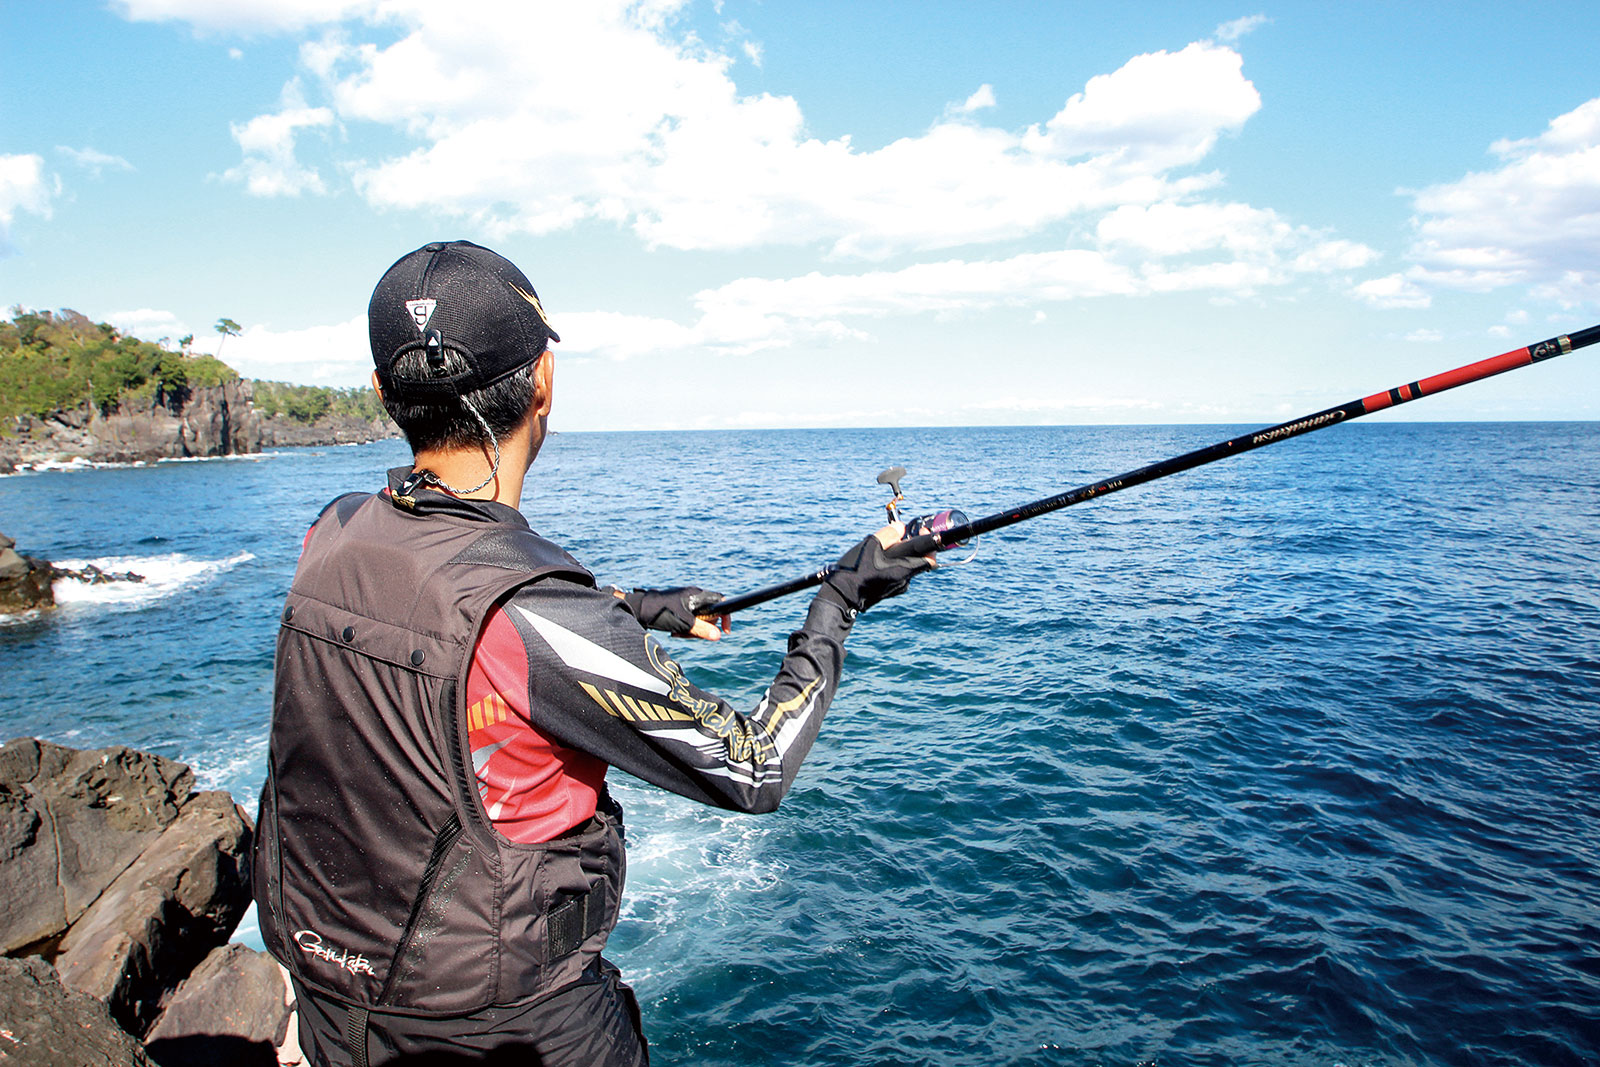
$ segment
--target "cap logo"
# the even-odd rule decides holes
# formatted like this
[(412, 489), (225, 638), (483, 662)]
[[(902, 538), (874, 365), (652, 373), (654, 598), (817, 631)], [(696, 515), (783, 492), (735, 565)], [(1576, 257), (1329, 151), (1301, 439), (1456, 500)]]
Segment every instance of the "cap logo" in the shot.
[(406, 301), (405, 306), (419, 332), (424, 332), (437, 304), (437, 300), (433, 298), (427, 298)]
[(539, 300), (535, 294), (524, 291), (513, 283), (508, 283), (514, 291), (533, 307), (547, 330), (551, 329), (547, 316)]

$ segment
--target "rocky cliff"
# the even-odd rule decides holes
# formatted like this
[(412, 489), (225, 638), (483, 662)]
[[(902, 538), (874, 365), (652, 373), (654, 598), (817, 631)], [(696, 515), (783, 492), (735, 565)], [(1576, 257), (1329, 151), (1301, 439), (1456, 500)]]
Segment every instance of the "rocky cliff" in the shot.
[(398, 429), (387, 419), (367, 420), (352, 416), (326, 415), (311, 423), (301, 423), (281, 414), (274, 417), (261, 419), (261, 447), (316, 446), (367, 442), (399, 436)]
[(354, 444), (398, 435), (388, 420), (368, 420), (330, 415), (306, 425), (284, 417), (263, 418), (252, 403), (253, 388), (249, 380), (235, 380), (216, 386), (182, 390), (136, 404), (125, 403), (108, 415), (86, 404), (43, 417), (19, 416), (0, 429), (0, 473), (47, 463), (68, 463), (78, 460), (113, 463), (151, 462), (169, 458), (211, 457), (260, 452), (264, 446)]
[(168, 458), (218, 456), (259, 451), (262, 444), (261, 420), (251, 405), (251, 387), (247, 381), (232, 381), (225, 384), (161, 395), (145, 404), (120, 406), (108, 415), (87, 404), (59, 411), (45, 417), (19, 416), (14, 421), (14, 433), (0, 440), (0, 468), (84, 459), (96, 462), (138, 462)]

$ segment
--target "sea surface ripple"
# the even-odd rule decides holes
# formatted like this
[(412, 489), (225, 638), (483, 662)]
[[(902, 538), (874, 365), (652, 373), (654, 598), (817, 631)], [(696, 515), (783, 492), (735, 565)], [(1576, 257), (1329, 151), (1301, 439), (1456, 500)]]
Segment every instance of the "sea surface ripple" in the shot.
[[(972, 562), (945, 568), (863, 617), (850, 641), (843, 691), (794, 790), (775, 816), (741, 816), (702, 808), (614, 773), (629, 820), (630, 888), (610, 952), (639, 991), (657, 1064), (1597, 1064), (1600, 1050), (1600, 424), (1374, 424), (1334, 429), (1100, 500), (983, 538)], [(123, 742), (179, 758), (252, 810), (264, 771), (275, 619), (306, 526), (324, 502), (406, 459), (399, 444), (273, 452), (256, 461), (27, 474), (0, 479), (0, 525), (26, 552), (152, 574), (143, 592), (68, 589), (55, 616), (0, 625), (0, 711), (6, 736), (39, 735), (83, 748)], [(556, 435), (534, 469), (523, 506), (533, 525), (618, 585), (701, 584), (734, 594), (804, 573), (831, 559), (882, 518), (878, 470), (903, 462), (911, 513), (956, 505), (977, 517), (1232, 436), (1236, 428), (1184, 426)], [(673, 647), (696, 681), (749, 708), (769, 679), (806, 600), (800, 595), (741, 614), (728, 641)]]

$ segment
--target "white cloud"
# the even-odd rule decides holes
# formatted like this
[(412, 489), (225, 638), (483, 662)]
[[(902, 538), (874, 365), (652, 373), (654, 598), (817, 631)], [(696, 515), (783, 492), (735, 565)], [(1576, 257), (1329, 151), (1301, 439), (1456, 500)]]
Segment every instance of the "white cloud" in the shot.
[(57, 146), (56, 151), (66, 156), (76, 164), (90, 171), (97, 178), (107, 169), (125, 171), (131, 171), (135, 169), (126, 159), (99, 151), (91, 147), (75, 148), (64, 146)]
[[(1177, 254), (1215, 246), (1221, 238), (1193, 239), (1134, 256), (1114, 242), (1099, 250), (1070, 248), (990, 260), (954, 260), (920, 263), (902, 269), (832, 274), (817, 272), (790, 278), (744, 278), (695, 294), (697, 320), (689, 327), (665, 319), (595, 312), (561, 315), (562, 351), (624, 357), (674, 349), (697, 348), (740, 354), (804, 343), (827, 343), (868, 337), (853, 321), (924, 314), (961, 315), (1002, 307), (1027, 307), (1070, 300), (1176, 292), (1211, 292), (1227, 298), (1286, 283), (1310, 271), (1336, 270), (1366, 264), (1372, 252), (1347, 242), (1323, 241), (1304, 229), (1268, 225), (1266, 238), (1223, 259), (1207, 261)], [(1178, 257), (1178, 262), (1161, 262), (1166, 253)], [(1043, 321), (1044, 311), (1036, 311), (1033, 322)]]
[(51, 213), (51, 200), (59, 191), (59, 184), (46, 177), (43, 158), (35, 154), (0, 155), (0, 256), (12, 251), (9, 236), (12, 223), (18, 212), (24, 211), (48, 219)]
[(1395, 273), (1386, 276), (1362, 282), (1354, 286), (1352, 291), (1355, 296), (1372, 306), (1382, 308), (1425, 308), (1431, 305), (1431, 295), (1405, 273)]
[(985, 83), (975, 91), (960, 105), (954, 110), (963, 114), (970, 114), (982, 109), (996, 107), (997, 101), (992, 85)]
[(1233, 42), (1252, 32), (1261, 26), (1272, 21), (1262, 13), (1235, 19), (1218, 26), (1214, 33), (1215, 39), (1222, 42)]
[(1365, 266), (1379, 258), (1379, 253), (1367, 246), (1342, 239), (1321, 239), (1320, 232), (1297, 226), (1294, 232), (1307, 235), (1318, 232), (1319, 236), (1315, 243), (1297, 256), (1293, 264), (1297, 271), (1311, 272), (1352, 270)]
[(107, 315), (105, 319), (124, 334), (141, 338), (152, 342), (164, 337), (175, 342), (177, 338), (195, 332), (173, 312), (161, 309), (140, 308), (136, 309), (115, 311)]
[[(1180, 173), (1203, 159), (1221, 135), (1238, 130), (1261, 103), (1236, 51), (1207, 42), (1136, 57), (1115, 72), (1094, 78), (1049, 119), (1019, 132), (975, 124), (970, 113), (993, 103), (992, 87), (977, 89), (954, 118), (870, 152), (857, 149), (847, 137), (824, 141), (809, 135), (799, 104), (792, 97), (741, 93), (730, 75), (734, 59), (673, 28), (673, 4), (643, 6), (615, 0), (578, 5), (391, 2), (382, 45), (353, 22), (301, 47), (302, 63), (319, 82), (337, 122), (391, 127), (416, 143), (408, 153), (351, 162), (354, 186), (371, 204), (462, 219), (492, 234), (550, 232), (593, 219), (629, 226), (650, 245), (686, 249), (735, 249), (774, 244), (823, 244), (836, 256), (871, 257), (1029, 236), (1043, 227), (1128, 203), (1149, 203), (1193, 194), (1218, 183), (1218, 175)], [(560, 40), (529, 63), (527, 40)], [(285, 148), (272, 175), (291, 167), (293, 155)], [(306, 188), (314, 177), (290, 168)]]
[[(1068, 249), (1054, 252), (1028, 253), (1000, 260), (927, 262), (897, 270), (847, 274), (812, 273), (789, 279), (744, 278), (698, 294), (695, 299), (702, 316), (699, 330), (721, 344), (761, 347), (793, 341), (783, 330), (847, 337), (860, 335), (839, 321), (844, 318), (970, 311), (1096, 296), (1135, 294), (1142, 286), (1135, 273), (1092, 250)], [(775, 323), (783, 326), (776, 335), (767, 332)]]
[(1103, 246), (1136, 252), (1147, 257), (1172, 257), (1211, 252), (1225, 253), (1230, 261), (1268, 267), (1274, 281), (1284, 281), (1293, 273), (1314, 273), (1358, 269), (1378, 256), (1371, 248), (1349, 241), (1329, 238), (1323, 232), (1291, 224), (1274, 211), (1239, 203), (1163, 203), (1148, 205), (1124, 205), (1101, 218), (1096, 233)]
[[(1237, 51), (1214, 40), (1135, 56), (1115, 70), (1091, 78), (1055, 112), (1019, 129), (988, 125), (981, 114), (997, 104), (993, 86), (986, 82), (926, 128), (871, 150), (811, 135), (793, 97), (741, 91), (732, 77), (738, 51), (753, 44), (736, 22), (722, 25), (726, 49), (713, 48), (675, 22), (683, 0), (597, 0), (584, 4), (461, 0), (446, 6), (415, 0), (338, 6), (331, 26), (299, 48), (306, 81), (326, 106), (310, 107), (292, 82), (278, 110), (233, 127), (246, 159), (228, 174), (260, 196), (324, 191), (323, 175), (296, 160), (296, 137), (305, 129), (380, 127), (409, 141), (410, 150), (339, 162), (358, 193), (376, 207), (426, 212), (432, 222), (460, 219), (491, 237), (556, 231), (595, 221), (630, 229), (651, 246), (705, 251), (810, 244), (833, 260), (881, 260), (936, 251), (947, 258), (877, 270), (741, 279), (698, 293), (693, 318), (677, 321), (596, 311), (563, 317), (564, 352), (619, 357), (690, 347), (732, 352), (863, 337), (863, 319), (931, 313), (945, 315), (1100, 296), (1192, 291), (1227, 300), (1299, 278), (1358, 270), (1378, 258), (1370, 248), (1250, 205), (1211, 199), (1223, 176), (1201, 168), (1220, 138), (1239, 132), (1262, 103)], [(191, 17), (206, 27), (226, 24), (224, 0), (121, 0), (147, 17)], [(251, 18), (292, 30), (316, 22), (300, 0), (255, 5)], [(1357, 292), (1369, 301), (1416, 299), (1420, 278), (1366, 282)], [(1024, 240), (1035, 250), (985, 258), (981, 245)], [(1233, 39), (1264, 21), (1258, 16), (1219, 27), (1218, 38)], [(530, 61), (529, 40), (560, 41)]]
[(1502, 161), (1496, 169), (1470, 173), (1454, 182), (1432, 186), (1413, 194), (1416, 236), (1409, 255), (1421, 267), (1414, 280), (1429, 286), (1481, 292), (1512, 285), (1527, 285), (1534, 297), (1570, 307), (1600, 303), (1600, 97), (1553, 119), (1543, 133), (1533, 138), (1496, 141), (1489, 150)]
[(228, 180), (242, 182), (250, 194), (258, 196), (296, 196), (306, 192), (320, 194), (327, 191), (318, 170), (298, 163), (295, 154), (296, 137), (301, 129), (324, 129), (334, 125), (335, 119), (331, 110), (325, 107), (288, 106), (276, 113), (260, 115), (243, 124), (231, 124), (230, 129), (244, 156), (240, 165), (225, 172), (222, 176)]
[(958, 410), (982, 412), (990, 411), (1009, 412), (1062, 412), (1085, 409), (1099, 410), (1114, 409), (1157, 411), (1165, 406), (1161, 401), (1138, 395), (1113, 396), (1072, 394), (1047, 397), (1013, 394), (1008, 396), (960, 405)]
[(171, 310), (148, 308), (114, 311), (105, 318), (123, 333), (153, 342), (165, 338), (173, 347), (184, 334), (195, 336), (190, 352), (217, 354), (244, 377), (343, 387), (366, 385), (372, 369), (365, 313), (342, 323), (291, 330), (276, 330), (266, 324), (247, 325), (239, 335), (224, 339), (209, 323), (197, 329)]
[(1284, 285), (1298, 276), (1343, 272), (1363, 267), (1377, 257), (1377, 253), (1364, 245), (1330, 237), (1324, 232), (1290, 223), (1274, 211), (1239, 203), (1163, 203), (1148, 205), (1125, 205), (1101, 218), (1096, 231), (1103, 252), (1137, 269), (1143, 292), (1210, 291), (1216, 300), (1230, 301), (1268, 287)]
[(1242, 73), (1242, 58), (1236, 51), (1197, 41), (1177, 53), (1158, 52), (1134, 57), (1114, 73), (1094, 76), (1042, 129), (1031, 129), (1024, 143), (1036, 151), (1064, 158), (1085, 156), (1130, 165), (1151, 173), (1200, 161), (1224, 132), (1236, 132), (1260, 107), (1260, 95)]
[(763, 47), (760, 43), (748, 40), (741, 43), (741, 47), (747, 58), (754, 67), (761, 68), (763, 64)]
[(375, 11), (381, 6), (376, 0), (112, 0), (111, 7), (125, 18), (135, 21), (184, 21), (206, 30), (245, 32), (292, 30)]
[(1405, 335), (1404, 340), (1414, 343), (1439, 343), (1445, 338), (1440, 330), (1425, 328), (1420, 328), (1411, 331)]
[(741, 411), (730, 415), (710, 415), (679, 423), (662, 423), (656, 429), (696, 428), (963, 425), (991, 425), (999, 423), (1053, 424), (1069, 421), (1139, 418), (1170, 409), (1166, 403), (1141, 396), (1108, 396), (1071, 393), (1054, 395), (1016, 394), (974, 402), (939, 405), (898, 403), (890, 406), (841, 408), (833, 405), (807, 408), (759, 409)]
[[(246, 377), (339, 387), (356, 387), (368, 384), (373, 367), (368, 338), (366, 317), (364, 313), (345, 322), (296, 330), (278, 331), (263, 325), (247, 326), (239, 336), (228, 339), (222, 351), (222, 359)], [(214, 352), (221, 337), (213, 333), (205, 340), (205, 350)]]
[(1530, 292), (1535, 299), (1550, 301), (1567, 310), (1572, 310), (1600, 303), (1600, 270), (1586, 271), (1564, 271), (1558, 276), (1534, 286)]
[(618, 359), (687, 348), (702, 343), (700, 335), (693, 329), (667, 319), (602, 311), (562, 313), (559, 317), (559, 329), (564, 340), (555, 347), (559, 355), (596, 354)]

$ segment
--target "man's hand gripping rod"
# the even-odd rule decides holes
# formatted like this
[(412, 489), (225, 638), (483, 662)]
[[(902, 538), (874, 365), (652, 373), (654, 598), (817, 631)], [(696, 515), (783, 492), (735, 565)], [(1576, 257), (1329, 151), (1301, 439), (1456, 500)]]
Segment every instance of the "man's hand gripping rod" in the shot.
[[(888, 556), (927, 555), (965, 543), (970, 539), (1056, 510), (1344, 422), (1394, 406), (1543, 361), (1600, 342), (1600, 324), (1441, 373), (1196, 450), (969, 522), (958, 512), (939, 513), (961, 518), (941, 529), (912, 530), (908, 523), (908, 538), (886, 549)], [(730, 614), (822, 583), (834, 568), (829, 566), (797, 579), (717, 602), (717, 614)], [(892, 485), (896, 497), (886, 506), (893, 522), (901, 496), (898, 483), (905, 469), (893, 468), (879, 475), (878, 482)]]

